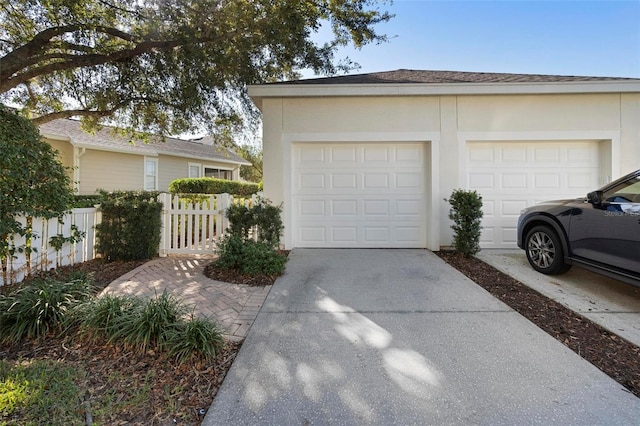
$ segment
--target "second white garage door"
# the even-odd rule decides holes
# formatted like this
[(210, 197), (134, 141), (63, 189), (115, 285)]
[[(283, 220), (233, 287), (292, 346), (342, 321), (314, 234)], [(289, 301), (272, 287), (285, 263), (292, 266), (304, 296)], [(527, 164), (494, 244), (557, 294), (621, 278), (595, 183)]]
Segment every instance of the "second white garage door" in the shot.
[(350, 247), (354, 248), (381, 247), (426, 247), (426, 218), (425, 145), (417, 143), (344, 143), (316, 144), (306, 143), (293, 145), (293, 210), (293, 238), (295, 247)]
[(598, 141), (564, 141), (562, 142), (472, 142), (467, 144), (467, 187), (478, 191), (483, 198), (483, 207), (484, 213), (481, 246), (485, 248), (509, 248), (516, 247), (516, 234), (517, 219), (522, 209), (537, 203), (548, 200), (584, 197), (588, 192), (597, 188), (600, 181), (600, 150)]

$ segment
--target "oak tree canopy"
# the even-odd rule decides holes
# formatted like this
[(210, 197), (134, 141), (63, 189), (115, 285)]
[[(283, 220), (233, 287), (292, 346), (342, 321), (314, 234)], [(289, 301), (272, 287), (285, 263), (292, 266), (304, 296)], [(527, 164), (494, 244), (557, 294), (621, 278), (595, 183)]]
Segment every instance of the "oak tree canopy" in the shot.
[[(348, 60), (336, 58), (337, 48), (347, 45), (361, 46), (384, 41), (386, 37), (377, 33), (375, 26), (392, 18), (382, 9), (384, 2), (372, 0), (24, 0), (0, 0), (0, 101), (21, 106), (35, 124), (72, 116), (80, 116), (89, 127), (107, 118), (125, 127), (160, 134), (177, 134), (205, 125), (212, 126), (220, 122), (233, 123), (241, 116), (253, 113), (245, 91), (246, 85), (297, 78), (302, 69), (310, 69), (319, 74), (329, 75), (352, 69), (355, 65)], [(321, 37), (329, 41), (318, 42)]]

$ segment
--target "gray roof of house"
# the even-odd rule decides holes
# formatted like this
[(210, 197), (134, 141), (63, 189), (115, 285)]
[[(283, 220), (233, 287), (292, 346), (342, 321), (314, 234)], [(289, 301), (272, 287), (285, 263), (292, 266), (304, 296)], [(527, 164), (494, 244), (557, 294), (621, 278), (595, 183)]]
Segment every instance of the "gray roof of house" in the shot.
[(283, 82), (272, 84), (378, 84), (391, 83), (395, 84), (404, 83), (418, 84), (422, 83), (431, 84), (482, 83), (549, 83), (572, 82), (640, 81), (638, 78), (607, 77), (525, 74), (497, 73), (475, 72), (447, 71), (417, 70), (400, 69), (395, 71), (378, 72), (331, 77), (306, 79)]
[(156, 156), (160, 154), (195, 159), (242, 164), (249, 164), (248, 162), (226, 148), (217, 147), (213, 145), (194, 141), (172, 138), (151, 137), (148, 143), (138, 140), (132, 142), (130, 138), (116, 132), (114, 127), (105, 127), (93, 134), (82, 130), (80, 121), (72, 119), (59, 119), (38, 126), (44, 137), (58, 137), (69, 138), (74, 146), (107, 151), (122, 152), (140, 155)]

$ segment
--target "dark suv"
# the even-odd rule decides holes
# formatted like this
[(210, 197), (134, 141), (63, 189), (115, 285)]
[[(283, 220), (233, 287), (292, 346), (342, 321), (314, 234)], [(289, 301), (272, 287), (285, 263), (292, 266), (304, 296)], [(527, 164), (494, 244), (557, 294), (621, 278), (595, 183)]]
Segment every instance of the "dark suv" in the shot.
[(545, 274), (559, 274), (565, 272), (574, 264), (635, 285), (640, 286), (640, 170), (637, 170), (595, 191), (589, 193), (586, 198), (570, 200), (549, 201), (524, 209), (519, 217), (517, 234), (518, 246), (526, 251), (527, 260), (535, 270)]

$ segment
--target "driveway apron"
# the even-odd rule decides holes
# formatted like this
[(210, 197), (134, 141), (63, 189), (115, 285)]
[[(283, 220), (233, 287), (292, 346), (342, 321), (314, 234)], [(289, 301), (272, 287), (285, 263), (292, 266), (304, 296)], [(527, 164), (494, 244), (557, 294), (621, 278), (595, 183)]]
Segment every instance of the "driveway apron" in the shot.
[(274, 285), (204, 420), (203, 425), (258, 424), (575, 424), (640, 424), (640, 400), (610, 378), (428, 251), (417, 250), (295, 249), (290, 255), (286, 272)]

